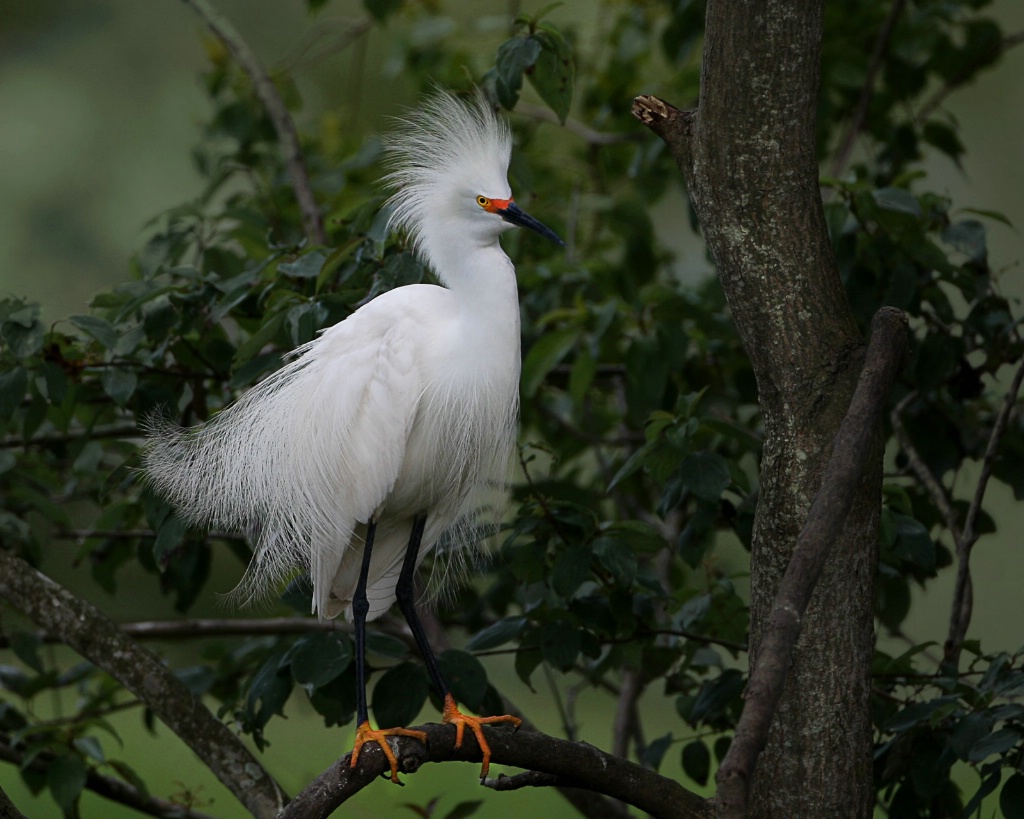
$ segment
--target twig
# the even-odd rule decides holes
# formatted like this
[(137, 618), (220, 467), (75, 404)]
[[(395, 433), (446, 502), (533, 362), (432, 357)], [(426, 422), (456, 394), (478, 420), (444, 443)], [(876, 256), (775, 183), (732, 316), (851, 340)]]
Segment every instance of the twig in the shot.
[[(958, 76), (953, 78), (940, 88), (925, 102), (914, 118), (920, 122), (925, 122), (950, 94), (964, 84), (971, 78), (974, 67), (969, 66)], [(1019, 32), (1004, 37), (999, 46), (997, 52), (989, 66), (994, 65), (1000, 56), (1010, 49), (1024, 42), (1024, 32)]]
[[(147, 795), (119, 779), (103, 775), (91, 768), (87, 770), (85, 787), (108, 800), (122, 804), (147, 815), (167, 819), (216, 819), (210, 815), (186, 808), (182, 804)], [(23, 768), (26, 756), (16, 748), (4, 741), (0, 740), (0, 759)], [(29, 764), (30, 769), (43, 772), (47, 770), (52, 755), (41, 754), (33, 757)], [(22, 817), (20, 813), (8, 814), (5, 810), (3, 794), (0, 790), (0, 819), (10, 817)]]
[(973, 589), (970, 571), (970, 558), (973, 547), (981, 536), (974, 530), (998, 453), (998, 447), (1016, 403), (1024, 376), (1024, 362), (1022, 362), (1016, 372), (991, 432), (983, 459), (981, 473), (971, 502), (966, 515), (962, 532), (957, 539), (957, 573), (951, 610), (949, 630), (944, 646), (944, 663), (953, 668), (958, 668), (962, 648), (973, 613)]
[(56, 444), (75, 442), (84, 439), (94, 440), (108, 438), (141, 437), (142, 434), (137, 425), (133, 424), (114, 424), (66, 432), (54, 432), (37, 435), (26, 440), (22, 436), (12, 435), (0, 439), (0, 449), (17, 448), (28, 446), (48, 446)]
[[(559, 783), (570, 784), (622, 800), (655, 817), (666, 819), (710, 819), (712, 813), (710, 803), (672, 780), (584, 743), (575, 743), (538, 733), (521, 730), (515, 733), (489, 727), (484, 729), (491, 748), (493, 763), (509, 765), (556, 777)], [(349, 768), (349, 755), (334, 763), (290, 802), (276, 819), (326, 819), (338, 806), (379, 777), (389, 767), (384, 755), (375, 744), (363, 748), (356, 770)], [(467, 732), (461, 749), (454, 749), (455, 731), (451, 725), (428, 724), (416, 727), (428, 734), (426, 747), (416, 740), (403, 737), (392, 738), (391, 744), (404, 771), (411, 774), (425, 763), (453, 761), (479, 762), (481, 756), (474, 737)]]
[(285, 800), (279, 787), (241, 740), (204, 705), (158, 657), (124, 635), (116, 624), (89, 603), (77, 597), (9, 552), (0, 548), (0, 596), (19, 609), (47, 633), (60, 634), (65, 643), (111, 675), (142, 701), (197, 754), (215, 775), (257, 819), (275, 817)]
[(869, 106), (874, 93), (875, 82), (888, 49), (894, 27), (903, 10), (906, 0), (893, 0), (888, 14), (879, 31), (865, 80), (853, 115), (841, 140), (831, 171), (832, 177), (839, 177), (845, 169), (857, 137), (864, 126)]
[(769, 729), (788, 672), (792, 653), (801, 630), (802, 620), (833, 543), (839, 538), (878, 434), (878, 428), (887, 397), (906, 356), (908, 346), (906, 317), (901, 311), (886, 306), (876, 313), (863, 369), (848, 410), (835, 437), (832, 452), (819, 489), (813, 501), (774, 600), (757, 659), (748, 684), (745, 703), (733, 741), (717, 775), (718, 817), (746, 817), (749, 787), (759, 755), (767, 743)]
[(948, 529), (955, 542), (959, 542), (961, 536), (956, 514), (949, 497), (944, 488), (928, 467), (914, 446), (902, 423), (902, 416), (907, 407), (919, 396), (916, 391), (909, 394), (899, 402), (890, 414), (890, 419), (900, 445), (907, 457), (910, 467), (928, 493), (930, 498), (942, 515)]
[(296, 201), (301, 212), (306, 235), (310, 241), (319, 244), (327, 244), (322, 214), (315, 200), (294, 122), (275, 86), (255, 53), (233, 24), (210, 4), (209, 0), (183, 0), (187, 5), (191, 6), (217, 38), (222, 41), (251, 80), (256, 94), (263, 105), (276, 130)]
[[(567, 130), (583, 139), (590, 145), (599, 146), (632, 142), (642, 141), (642, 134), (626, 133), (601, 132), (573, 118), (567, 118), (564, 125)], [(561, 124), (556, 114), (548, 108), (526, 102), (519, 102), (516, 106), (515, 110), (533, 119), (554, 124)]]
[(622, 680), (613, 723), (613, 735), (611, 752), (615, 755), (624, 758), (628, 757), (629, 741), (634, 732), (634, 723), (637, 713), (636, 703), (642, 691), (639, 673), (635, 669), (624, 668), (621, 675)]

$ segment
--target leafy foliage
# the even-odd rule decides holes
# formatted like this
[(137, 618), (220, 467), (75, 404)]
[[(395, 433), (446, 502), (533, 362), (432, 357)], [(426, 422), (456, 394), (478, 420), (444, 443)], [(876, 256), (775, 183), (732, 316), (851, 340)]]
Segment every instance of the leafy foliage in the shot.
[[(569, 252), (514, 236), (506, 243), (520, 270), (524, 346), (522, 448), (512, 514), (484, 580), (462, 590), (444, 622), (468, 641), (440, 659), (457, 695), (470, 709), (498, 708), (499, 690), (473, 652), (514, 652), (516, 674), (532, 686), (542, 665), (589, 684), (615, 686), (627, 675), (675, 704), (674, 724), (635, 755), (656, 768), (674, 744), (689, 779), (704, 785), (723, 756), (740, 709), (747, 624), (741, 552), (750, 545), (762, 435), (754, 379), (717, 284), (688, 275), (659, 243), (650, 212), (680, 178), (660, 144), (640, 137), (628, 116), (628, 96), (654, 81), (682, 102), (696, 97), (702, 4), (610, 4), (597, 46), (544, 13), (517, 18), (511, 38), (487, 51), (435, 5), (366, 1), (367, 12), (399, 42), (403, 72), (426, 89), (429, 76), (465, 89), (467, 64), (506, 109), (515, 109), (529, 85), (562, 124), (571, 116), (591, 130), (571, 137), (534, 115), (512, 115), (517, 143), (510, 176), (519, 198), (546, 223), (568, 220)], [(0, 300), (0, 540), (35, 565), (59, 539), (76, 543), (76, 561), (103, 589), (116, 594), (127, 566), (140, 565), (183, 614), (207, 591), (212, 549), (227, 547), (244, 566), (250, 551), (231, 533), (193, 532), (137, 479), (139, 433), (153, 412), (168, 412), (185, 424), (205, 420), (282, 363), (282, 356), (386, 289), (430, 278), (401, 236), (387, 236), (377, 188), (379, 144), (374, 136), (308, 134), (302, 147), (330, 234), (326, 247), (308, 244), (270, 123), (248, 80), (222, 50), (213, 47), (205, 85), (214, 109), (194, 158), (207, 183), (200, 197), (159, 217), (124, 282), (94, 298), (90, 312), (44, 328), (38, 307), (16, 298)], [(1003, 293), (987, 253), (986, 232), (1000, 216), (963, 207), (929, 190), (919, 161), (934, 150), (958, 161), (966, 150), (934, 94), (970, 81), (999, 55), (1002, 33), (977, 2), (908, 3), (877, 66), (871, 56), (890, 3), (827, 4), (820, 142), (823, 163), (857, 112), (870, 76), (878, 77), (857, 131), (867, 159), (826, 179), (826, 214), (850, 301), (864, 327), (879, 305), (894, 304), (912, 316), (915, 355), (893, 400), (922, 466), (946, 485), (968, 460), (982, 460), (1002, 398), (998, 380), (1022, 355), (1018, 305)], [(923, 646), (876, 661), (877, 786), (891, 817), (970, 814), (1001, 781), (1004, 815), (1024, 815), (1022, 667), (1020, 654), (984, 653), (974, 644), (966, 669), (936, 666)], [(2, 740), (22, 755), (22, 778), (72, 813), (90, 770), (104, 770), (145, 792), (145, 785), (99, 736), (113, 731), (104, 717), (130, 697), (92, 665), (56, 667), (32, 631), (7, 635), (19, 663), (0, 667)], [(355, 706), (351, 642), (341, 631), (220, 641), (179, 676), (263, 746), (263, 730), (298, 690), (330, 726), (352, 722)], [(912, 584), (927, 584), (954, 561), (944, 513), (909, 466), (910, 452), (900, 449), (884, 500), (877, 614), (881, 626), (897, 633), (908, 614)], [(383, 632), (369, 635), (374, 713), (382, 726), (414, 721), (430, 693), (426, 673), (402, 641)], [(69, 687), (81, 703), (76, 717), (55, 727), (33, 717), (33, 700)], [(1022, 458), (1007, 457), (994, 463), (994, 476), (1024, 498)], [(281, 594), (280, 612), (308, 612), (309, 588), (299, 578)], [(1024, 427), (1017, 418), (1004, 433), (1005, 452), (1024, 453)], [(964, 794), (950, 776), (955, 765), (970, 766), (981, 782)], [(476, 803), (462, 803), (446, 815), (471, 816)], [(285, 94), (297, 106), (297, 90), (279, 76)], [(978, 532), (995, 526), (982, 510)]]

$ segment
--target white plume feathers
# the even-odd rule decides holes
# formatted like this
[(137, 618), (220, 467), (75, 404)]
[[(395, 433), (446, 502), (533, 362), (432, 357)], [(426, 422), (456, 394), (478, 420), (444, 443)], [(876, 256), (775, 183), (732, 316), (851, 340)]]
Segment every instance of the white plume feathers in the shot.
[[(385, 148), (390, 171), (384, 178), (385, 183), (397, 191), (386, 203), (392, 210), (390, 225), (407, 231), (417, 252), (429, 257), (429, 250), (425, 247), (428, 227), (436, 220), (448, 218), (462, 206), (471, 206), (475, 196), (482, 193), (495, 197), (507, 197), (509, 190), (506, 176), (511, 154), (512, 140), (507, 122), (496, 115), (493, 106), (482, 90), (476, 90), (466, 101), (438, 87), (420, 108), (395, 121), (397, 128), (385, 138)], [(467, 185), (459, 185), (458, 180), (466, 180)], [(436, 271), (443, 277), (445, 271)]]
[(496, 240), (505, 223), (475, 205), (476, 193), (507, 197), (510, 135), (481, 94), (466, 103), (441, 90), (406, 119), (390, 143), (393, 222), (407, 229), (422, 254), (443, 264), (453, 290), (425, 284), (405, 286), (382, 294), (293, 354), (292, 360), (206, 423), (186, 430), (162, 421), (152, 423), (143, 459), (147, 481), (191, 523), (243, 532), (254, 547), (254, 558), (236, 594), (248, 599), (274, 588), (298, 570), (309, 572), (314, 591), (313, 607), (322, 616), (334, 616), (349, 607), (358, 574), (367, 522), (378, 521), (368, 584), (371, 620), (390, 607), (414, 516), (427, 514), (420, 559), (441, 541), (444, 553), (462, 558), (478, 534), (478, 525), (497, 522), (516, 436), (519, 369), (519, 315), (514, 270)]

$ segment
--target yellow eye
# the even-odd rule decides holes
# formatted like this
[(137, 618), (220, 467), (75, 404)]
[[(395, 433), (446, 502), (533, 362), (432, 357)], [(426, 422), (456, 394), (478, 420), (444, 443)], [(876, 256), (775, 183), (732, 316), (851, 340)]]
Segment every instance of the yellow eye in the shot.
[(480, 195), (476, 197), (476, 203), (482, 208), (488, 208), (491, 204), (491, 200), (484, 196)]

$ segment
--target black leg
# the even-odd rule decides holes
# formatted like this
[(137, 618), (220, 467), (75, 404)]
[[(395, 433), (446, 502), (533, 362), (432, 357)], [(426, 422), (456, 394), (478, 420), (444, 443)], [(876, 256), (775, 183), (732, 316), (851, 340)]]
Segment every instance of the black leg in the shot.
[(369, 608), (366, 591), (372, 548), (375, 535), (376, 521), (372, 519), (368, 523), (360, 572), (352, 603), (355, 641), (355, 655), (357, 684), (357, 726), (368, 722), (368, 708), (366, 694), (366, 672), (365, 649), (366, 618)]
[(428, 641), (415, 608), (414, 589), (414, 580), (418, 554), (427, 516), (421, 515), (414, 518), (412, 530), (403, 565), (396, 588), (396, 596), (398, 605), (409, 625), (436, 691), (442, 701), (450, 693)]

